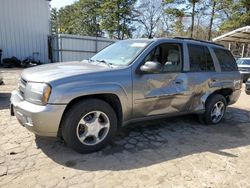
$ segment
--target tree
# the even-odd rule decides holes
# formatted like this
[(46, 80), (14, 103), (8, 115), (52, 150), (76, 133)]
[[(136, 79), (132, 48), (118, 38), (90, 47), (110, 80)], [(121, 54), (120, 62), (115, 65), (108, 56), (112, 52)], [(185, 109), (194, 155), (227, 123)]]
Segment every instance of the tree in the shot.
[(174, 18), (164, 13), (165, 12), (164, 7), (163, 5), (162, 7), (162, 13), (163, 11), (162, 18), (160, 20), (160, 32), (158, 33), (160, 37), (170, 36), (172, 31), (173, 31), (171, 23), (172, 23), (174, 19), (172, 19)]
[(212, 8), (210, 20), (208, 31), (208, 38), (206, 38), (210, 41), (211, 40), (212, 30), (213, 22), (215, 14), (215, 10), (217, 2), (216, 0), (211, 0)]
[(99, 0), (81, 0), (73, 4), (60, 9), (59, 11), (55, 9), (51, 9), (51, 23), (52, 33), (58, 33), (56, 32), (67, 34), (85, 35), (92, 36), (101, 36), (102, 34), (102, 30), (101, 32), (99, 21), (100, 23), (100, 18), (99, 14), (98, 14), (101, 1)]
[(56, 34), (58, 33), (59, 25), (59, 14), (57, 9), (56, 8), (52, 8), (51, 11), (51, 32), (52, 34)]
[(102, 35), (99, 22), (99, 14), (98, 14), (101, 1), (97, 0), (81, 0), (69, 6), (67, 6), (59, 11), (61, 30), (62, 28), (61, 32), (69, 34), (87, 35), (90, 36), (98, 36)]
[(192, 10), (191, 15), (192, 19), (191, 24), (191, 30), (190, 37), (193, 38), (194, 26), (195, 13), (196, 9), (196, 4), (200, 1), (198, 0), (189, 0), (190, 5), (191, 3)]
[[(103, 31), (107, 32), (110, 38), (122, 39), (131, 37), (133, 28), (131, 26), (132, 16), (132, 12), (134, 4), (136, 0), (115, 0), (111, 1), (107, 0), (80, 0), (70, 5), (65, 7), (56, 12), (55, 13), (56, 9), (51, 11), (52, 25), (53, 30), (56, 30), (53, 28), (59, 28), (60, 33), (81, 35), (96, 36), (103, 36), (104, 32)], [(57, 19), (54, 18), (57, 17)]]
[(163, 3), (163, 8), (164, 6), (165, 13), (167, 16), (168, 17), (172, 19), (170, 19), (171, 23), (171, 27), (173, 28), (174, 34), (174, 35), (181, 36), (185, 35), (184, 28), (183, 20), (186, 15), (186, 8), (180, 5), (182, 5), (186, 3), (186, 1), (184, 0), (165, 0)]
[(160, 19), (162, 14), (161, 7), (161, 1), (157, 0), (145, 0), (141, 2), (140, 2), (135, 11), (135, 17), (134, 21), (135, 21), (140, 25), (143, 27), (143, 36), (147, 37), (148, 38), (152, 38), (155, 36)]
[(180, 36), (184, 35), (184, 30), (183, 19), (185, 15), (184, 9), (178, 9), (174, 8), (172, 9), (167, 9), (166, 11), (167, 15), (171, 16), (176, 18), (174, 22), (174, 24), (172, 24), (173, 29), (174, 27), (175, 35), (180, 35)]
[(133, 13), (133, 8), (136, 0), (125, 0), (127, 1), (121, 0), (112, 0), (114, 1), (107, 0), (103, 0), (99, 10), (100, 10), (101, 20), (101, 28), (107, 32), (110, 38), (124, 39), (125, 37), (127, 38), (131, 37), (133, 28), (131, 26), (132, 19)]
[(82, 34), (80, 35), (96, 36), (94, 37), (102, 36), (102, 32), (100, 26), (100, 17), (99, 10), (101, 6), (101, 0), (80, 0), (80, 1), (75, 3), (76, 9), (75, 16), (75, 21), (78, 27), (76, 32)]
[(111, 38), (121, 39), (130, 38), (134, 36), (139, 37), (146, 37), (151, 38), (161, 36), (185, 36), (189, 35), (194, 38), (211, 40), (211, 37), (246, 25), (250, 25), (250, 0), (136, 0), (79, 0), (74, 3), (59, 10), (51, 9), (51, 27), (52, 33), (59, 33), (94, 36), (102, 36), (106, 34)]
[(224, 4), (221, 5), (221, 9), (226, 17), (227, 18), (223, 20), (220, 26), (220, 32), (226, 32), (235, 29), (248, 25), (250, 25), (250, 1), (248, 0), (225, 0)]

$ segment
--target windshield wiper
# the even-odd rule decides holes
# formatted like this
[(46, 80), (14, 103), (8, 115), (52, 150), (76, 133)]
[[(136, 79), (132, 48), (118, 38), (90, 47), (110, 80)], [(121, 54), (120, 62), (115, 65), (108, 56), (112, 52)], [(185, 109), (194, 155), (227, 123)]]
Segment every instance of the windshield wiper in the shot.
[(95, 61), (98, 62), (103, 63), (107, 65), (112, 68), (112, 66), (113, 64), (109, 62), (108, 62), (105, 60), (96, 60), (90, 59), (91, 62)]

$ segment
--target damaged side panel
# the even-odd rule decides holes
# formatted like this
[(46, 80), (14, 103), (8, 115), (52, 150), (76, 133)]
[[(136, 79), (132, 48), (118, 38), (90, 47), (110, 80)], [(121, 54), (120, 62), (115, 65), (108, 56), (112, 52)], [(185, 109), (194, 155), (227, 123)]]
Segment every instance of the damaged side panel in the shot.
[[(210, 83), (211, 81), (206, 73), (168, 73), (170, 74), (144, 75), (143, 75), (135, 81), (136, 84), (134, 88), (134, 109), (133, 113), (134, 117), (138, 117), (154, 115), (170, 113), (189, 112), (193, 112), (205, 109), (204, 108), (204, 102), (201, 98), (206, 98), (209, 94), (219, 88), (215, 87), (210, 87)], [(135, 90), (139, 90), (136, 93)]]
[[(196, 113), (203, 112), (205, 108), (205, 103), (208, 97), (214, 92), (224, 88), (231, 88), (232, 92), (237, 87), (233, 83), (237, 83), (238, 76), (233, 77), (228, 73), (224, 73), (228, 75), (222, 75), (221, 73), (211, 72), (212, 73), (207, 72), (197, 73), (190, 72), (188, 73), (177, 73), (145, 75), (140, 76), (136, 79), (135, 83), (134, 92), (134, 108), (133, 113), (134, 117), (139, 117), (163, 114), (176, 114), (182, 112), (192, 113)], [(233, 78), (236, 82), (232, 82)]]

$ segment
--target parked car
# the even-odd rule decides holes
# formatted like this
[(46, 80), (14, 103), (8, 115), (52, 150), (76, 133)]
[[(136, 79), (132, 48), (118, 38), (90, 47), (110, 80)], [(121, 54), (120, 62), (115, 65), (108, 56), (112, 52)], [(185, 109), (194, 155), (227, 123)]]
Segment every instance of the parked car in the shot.
[(3, 83), (3, 78), (1, 74), (1, 71), (0, 74), (0, 85), (4, 84)]
[(247, 95), (250, 95), (250, 77), (246, 82), (245, 91)]
[(104, 147), (115, 135), (119, 127), (133, 122), (186, 114), (198, 114), (201, 121), (207, 124), (218, 124), (225, 115), (226, 107), (236, 102), (240, 96), (241, 88), (241, 77), (234, 59), (230, 52), (222, 46), (215, 43), (179, 38), (171, 39), (143, 39), (119, 41), (102, 50), (90, 59), (79, 62), (71, 62), (51, 64), (27, 69), (22, 72), (19, 84), (19, 89), (12, 92), (11, 101), (11, 114), (16, 116), (20, 123), (34, 133), (43, 136), (62, 137), (70, 147), (81, 153), (86, 153), (96, 151)]
[(241, 58), (236, 61), (237, 63), (238, 69), (240, 72), (242, 76), (243, 82), (246, 82), (249, 77), (250, 79), (250, 57), (246, 57), (248, 58)]

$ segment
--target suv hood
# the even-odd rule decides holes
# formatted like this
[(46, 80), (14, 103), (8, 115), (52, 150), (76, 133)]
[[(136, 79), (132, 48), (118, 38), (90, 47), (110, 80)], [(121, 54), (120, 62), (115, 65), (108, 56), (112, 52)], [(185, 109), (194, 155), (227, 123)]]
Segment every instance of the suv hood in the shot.
[(32, 68), (25, 69), (22, 73), (21, 77), (27, 81), (38, 82), (48, 82), (56, 80), (63, 78), (79, 75), (87, 73), (100, 72), (100, 71), (111, 70), (112, 68), (105, 65), (100, 65), (92, 64), (84, 62), (78, 62), (80, 61), (76, 62), (55, 63), (44, 65), (37, 66)]

